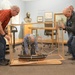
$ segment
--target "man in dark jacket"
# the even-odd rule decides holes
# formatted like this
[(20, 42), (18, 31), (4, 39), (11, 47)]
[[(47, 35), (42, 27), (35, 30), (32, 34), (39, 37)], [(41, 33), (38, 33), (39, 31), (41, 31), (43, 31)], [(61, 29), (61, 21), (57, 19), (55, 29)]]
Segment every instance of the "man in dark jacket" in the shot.
[(70, 36), (68, 42), (68, 46), (69, 50), (72, 55), (73, 58), (71, 59), (75, 60), (75, 12), (73, 12), (70, 8), (66, 8), (63, 10), (63, 14), (67, 17), (67, 20), (68, 18), (66, 26), (62, 23), (60, 27), (67, 31), (68, 31), (68, 32)]
[[(71, 18), (67, 18), (66, 26), (70, 26), (71, 28), (72, 25), (70, 19)], [(69, 45), (71, 40), (70, 37), (72, 36), (72, 32), (67, 31), (69, 40), (67, 44)], [(71, 4), (68, 8), (69, 9), (73, 12), (71, 13), (74, 13), (74, 8)], [(69, 51), (69, 47), (68, 50), (66, 54), (64, 55), (66, 56), (71, 54), (70, 49)]]

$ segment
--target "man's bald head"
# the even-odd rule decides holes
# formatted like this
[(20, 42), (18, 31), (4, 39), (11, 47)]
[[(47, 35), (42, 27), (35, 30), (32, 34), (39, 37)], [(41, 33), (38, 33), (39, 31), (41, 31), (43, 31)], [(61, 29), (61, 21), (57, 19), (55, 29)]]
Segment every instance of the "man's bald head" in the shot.
[(35, 42), (35, 38), (36, 39), (32, 33), (31, 35), (30, 33), (29, 40), (31, 43)]
[(11, 15), (14, 16), (18, 15), (19, 11), (20, 13), (20, 8), (17, 6), (12, 6), (11, 9)]
[(72, 13), (72, 10), (70, 8), (66, 8), (63, 10), (63, 14), (68, 18), (71, 17)]

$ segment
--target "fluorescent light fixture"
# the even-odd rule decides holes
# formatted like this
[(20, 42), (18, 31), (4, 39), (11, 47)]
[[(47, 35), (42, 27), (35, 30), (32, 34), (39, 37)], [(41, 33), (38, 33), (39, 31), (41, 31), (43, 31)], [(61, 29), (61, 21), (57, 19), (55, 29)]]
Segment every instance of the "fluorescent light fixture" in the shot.
[(21, 0), (24, 1), (36, 1), (34, 0)]

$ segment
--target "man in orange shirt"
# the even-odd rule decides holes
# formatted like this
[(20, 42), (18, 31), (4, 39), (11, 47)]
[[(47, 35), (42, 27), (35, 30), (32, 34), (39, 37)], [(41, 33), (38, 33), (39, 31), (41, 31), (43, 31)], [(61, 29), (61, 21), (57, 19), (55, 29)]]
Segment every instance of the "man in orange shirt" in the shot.
[(19, 15), (17, 14), (20, 12), (20, 8), (17, 6), (12, 6), (11, 9), (4, 10), (0, 10), (0, 65), (7, 65), (8, 64), (8, 60), (6, 59), (5, 58), (5, 54), (6, 46), (6, 42), (4, 38), (6, 38), (9, 42), (10, 40), (10, 35), (6, 34), (6, 32), (4, 30), (8, 23), (12, 17), (13, 16)]

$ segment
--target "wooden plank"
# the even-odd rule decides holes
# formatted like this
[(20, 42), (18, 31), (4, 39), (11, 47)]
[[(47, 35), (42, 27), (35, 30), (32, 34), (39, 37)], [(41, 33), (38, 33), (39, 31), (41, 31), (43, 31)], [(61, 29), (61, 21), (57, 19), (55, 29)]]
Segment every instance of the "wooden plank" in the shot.
[(26, 25), (35, 24), (33, 25), (37, 24), (41, 24), (50, 23), (56, 23), (52, 21), (48, 22), (44, 22), (40, 23), (42, 22), (38, 23), (37, 22), (35, 23), (31, 23), (19, 24), (12, 24), (8, 26), (17, 26)]
[(50, 30), (56, 30), (56, 28), (54, 27), (29, 27), (29, 29), (33, 29), (33, 30), (37, 29), (41, 29)]
[[(15, 39), (15, 44), (18, 44), (23, 42), (23, 39)], [(8, 41), (6, 41), (6, 44), (9, 45)], [(13, 41), (12, 42), (13, 44)]]
[[(53, 43), (51, 42), (55, 43), (59, 43), (58, 42), (56, 39), (53, 39), (53, 42), (52, 39), (44, 39), (43, 38), (42, 43)], [(64, 40), (63, 43), (66, 44), (67, 44), (67, 40)], [(41, 41), (41, 39), (38, 39), (38, 43), (42, 42)], [(62, 44), (62, 41), (59, 41), (60, 44), (61, 42)]]
[(24, 65), (46, 65), (51, 64), (55, 64), (59, 65), (63, 63), (59, 60), (57, 59), (50, 59), (46, 60), (34, 61), (27, 61), (23, 60), (23, 62), (21, 59), (21, 61), (17, 59), (16, 60), (12, 60), (10, 64), (11, 66)]

